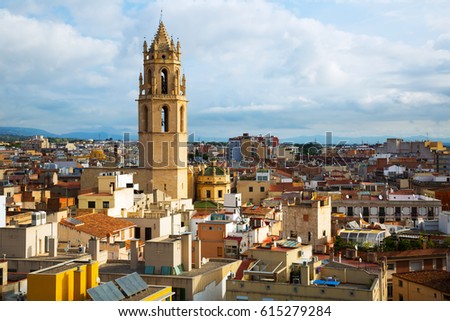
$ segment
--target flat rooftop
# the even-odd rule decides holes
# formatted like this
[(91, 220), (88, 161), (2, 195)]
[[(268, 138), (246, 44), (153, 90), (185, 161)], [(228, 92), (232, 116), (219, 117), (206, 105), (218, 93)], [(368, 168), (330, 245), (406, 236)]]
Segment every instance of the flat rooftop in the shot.
[(169, 275), (149, 274), (145, 274), (144, 271), (145, 269), (144, 264), (139, 264), (136, 270), (131, 269), (129, 261), (109, 263), (104, 264), (99, 267), (99, 274), (128, 274), (136, 272), (144, 276), (159, 277), (165, 277), (163, 278), (171, 277), (178, 278), (193, 277), (209, 272), (227, 265), (235, 261), (236, 260), (230, 259), (210, 259), (210, 261), (202, 265), (201, 269), (193, 269), (189, 272), (185, 271), (179, 275)]

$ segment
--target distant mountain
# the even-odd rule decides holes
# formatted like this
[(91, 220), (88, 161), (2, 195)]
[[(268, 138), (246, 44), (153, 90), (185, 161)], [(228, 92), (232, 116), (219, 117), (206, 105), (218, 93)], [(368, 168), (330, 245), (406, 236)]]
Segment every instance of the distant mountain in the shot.
[[(421, 136), (396, 137), (392, 136), (371, 136), (351, 137), (335, 136), (331, 136), (331, 143), (334, 144), (343, 143), (347, 145), (360, 144), (371, 144), (384, 143), (389, 138), (400, 138), (406, 141), (423, 141), (427, 140), (436, 141), (441, 141), (445, 144), (450, 144), (450, 138), (441, 138)], [(326, 144), (326, 135), (316, 135), (314, 136), (300, 136), (289, 138), (279, 139), (284, 143), (295, 143), (302, 144), (306, 143), (315, 142), (322, 144)]]
[(47, 137), (58, 137), (58, 135), (49, 132), (44, 130), (34, 128), (16, 127), (0, 127), (0, 134), (3, 135), (25, 136), (29, 136), (40, 135)]
[[(97, 140), (103, 140), (112, 138), (114, 140), (122, 140), (124, 139), (123, 134), (117, 134), (105, 132), (101, 131), (103, 132), (72, 132), (60, 135), (57, 137), (66, 138), (74, 138), (86, 140), (90, 139)], [(135, 134), (131, 134), (130, 132), (130, 139), (133, 140), (137, 140), (137, 135)]]
[[(45, 137), (56, 138), (62, 138), (103, 140), (112, 138), (114, 140), (123, 140), (124, 131), (122, 132), (108, 128), (101, 128), (101, 130), (97, 132), (71, 132), (63, 134), (56, 134), (43, 130), (35, 128), (15, 127), (0, 127), (0, 135), (6, 135), (27, 137), (37, 135), (41, 135)], [(343, 141), (345, 145), (362, 144), (373, 144), (386, 142), (387, 138), (403, 138), (404, 141), (423, 141), (428, 139), (434, 141), (441, 141), (448, 146), (450, 146), (450, 138), (441, 138), (421, 136), (396, 137), (390, 136), (372, 136), (352, 137), (336, 136), (332, 135), (332, 144), (337, 144)], [(327, 143), (325, 134), (321, 135), (305, 136), (300, 136), (289, 138), (282, 138), (279, 140), (283, 143), (294, 143), (301, 144), (315, 142), (322, 144)], [(188, 139), (189, 142), (228, 142), (228, 138), (221, 137), (199, 136), (194, 133), (190, 133)], [(130, 140), (137, 140), (137, 133), (130, 133)]]
[[(0, 135), (9, 135), (27, 137), (31, 136), (40, 135), (49, 138), (64, 138), (81, 139), (85, 140), (90, 139), (99, 140), (103, 140), (111, 138), (115, 140), (121, 140), (124, 138), (122, 133), (118, 134), (113, 133), (113, 131), (109, 132), (104, 131), (98, 132), (72, 132), (60, 135), (56, 134), (43, 130), (35, 128), (13, 127), (0, 127)], [(134, 133), (130, 133), (130, 140), (136, 140), (138, 136)]]
[(203, 136), (199, 136), (194, 133), (190, 133), (188, 137), (188, 142), (228, 142), (228, 138), (218, 137)]

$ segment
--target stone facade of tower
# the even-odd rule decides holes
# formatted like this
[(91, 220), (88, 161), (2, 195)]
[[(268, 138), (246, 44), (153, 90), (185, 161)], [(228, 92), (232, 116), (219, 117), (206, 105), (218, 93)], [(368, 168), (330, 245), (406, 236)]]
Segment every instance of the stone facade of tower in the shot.
[(169, 38), (164, 23), (160, 22), (157, 32), (150, 46), (144, 40), (143, 51), (143, 71), (140, 75), (139, 82), (138, 117), (139, 121), (138, 128), (140, 155), (140, 166), (150, 170), (150, 183), (151, 189), (158, 189), (164, 191), (174, 199), (187, 198), (188, 190), (187, 137), (187, 104), (185, 88), (185, 76), (181, 75), (180, 46), (179, 42), (175, 45), (173, 39)]

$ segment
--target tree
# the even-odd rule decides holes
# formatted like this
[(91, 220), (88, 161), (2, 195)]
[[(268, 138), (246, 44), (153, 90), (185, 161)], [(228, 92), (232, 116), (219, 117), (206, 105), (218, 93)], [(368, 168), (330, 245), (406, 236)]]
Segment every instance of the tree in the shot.
[(401, 251), (411, 250), (412, 249), (411, 242), (409, 240), (401, 239), (398, 243), (398, 250)]
[(388, 237), (383, 240), (382, 248), (381, 246), (383, 252), (396, 251), (397, 249), (397, 243), (392, 237)]
[(335, 253), (336, 253), (347, 247), (346, 241), (343, 240), (340, 236), (336, 236), (335, 239), (334, 245), (334, 249)]

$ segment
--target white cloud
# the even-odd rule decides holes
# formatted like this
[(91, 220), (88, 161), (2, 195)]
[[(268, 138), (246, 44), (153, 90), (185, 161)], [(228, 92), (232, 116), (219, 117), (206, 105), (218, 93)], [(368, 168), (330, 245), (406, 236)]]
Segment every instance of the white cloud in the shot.
[(252, 112), (256, 113), (263, 112), (261, 113), (267, 112), (280, 111), (286, 108), (280, 105), (249, 105), (247, 106), (241, 106), (219, 107), (211, 107), (207, 109), (202, 111), (202, 113), (212, 114), (216, 114), (239, 113), (243, 113)]
[[(442, 3), (427, 6), (426, 13), (428, 28), (422, 35), (429, 41), (416, 44), (408, 40), (392, 40), (390, 34), (393, 30), (378, 28), (366, 34), (351, 24), (353, 16), (340, 17), (346, 28), (319, 20), (312, 15), (307, 18), (302, 16), (302, 10), (291, 11), (289, 1), (271, 2), (260, 0), (238, 1), (140, 1), (104, 0), (91, 3), (80, 0), (71, 0), (61, 4), (55, 0), (42, 2), (26, 1), (20, 7), (15, 1), (5, 0), (9, 9), (0, 9), (0, 30), (12, 30), (0, 36), (0, 82), (8, 86), (10, 94), (0, 91), (0, 101), (18, 105), (25, 89), (33, 92), (27, 105), (39, 100), (39, 105), (78, 110), (79, 115), (71, 118), (71, 127), (93, 126), (101, 119), (112, 126), (136, 127), (138, 74), (142, 68), (141, 54), (143, 38), (152, 39), (157, 27), (161, 8), (168, 33), (181, 41), (183, 69), (187, 76), (190, 130), (205, 135), (223, 126), (220, 131), (225, 137), (253, 129), (292, 136), (326, 130), (356, 133), (369, 130), (374, 134), (383, 133), (382, 123), (391, 124), (392, 119), (402, 117), (392, 130), (402, 133), (411, 129), (408, 119), (427, 126), (445, 112), (449, 102), (450, 64), (448, 28), (444, 31), (448, 17)], [(381, 27), (386, 20), (392, 23), (394, 14), (401, 19), (404, 30), (418, 30), (417, 18), (422, 12), (413, 3), (393, 1), (397, 6), (380, 12), (375, 23)], [(382, 8), (384, 1), (366, 1), (357, 8), (368, 8), (376, 3)], [(210, 119), (213, 114), (222, 117), (213, 126)], [(56, 126), (54, 120), (44, 126)], [(48, 107), (47, 118), (53, 117)], [(428, 121), (418, 122), (421, 117)], [(40, 114), (32, 112), (34, 118)], [(24, 117), (17, 114), (14, 119)], [(232, 119), (232, 126), (226, 124)]]
[(84, 74), (86, 68), (95, 67), (102, 64), (111, 64), (118, 51), (117, 45), (108, 40), (101, 40), (90, 37), (83, 37), (72, 27), (68, 25), (49, 21), (40, 21), (36, 19), (14, 15), (7, 11), (0, 9), (0, 30), (9, 30), (0, 36), (0, 50), (2, 78), (9, 83), (17, 81), (23, 81), (41, 83), (52, 79), (44, 77), (56, 74), (64, 83), (79, 71)]

